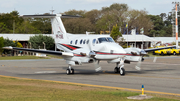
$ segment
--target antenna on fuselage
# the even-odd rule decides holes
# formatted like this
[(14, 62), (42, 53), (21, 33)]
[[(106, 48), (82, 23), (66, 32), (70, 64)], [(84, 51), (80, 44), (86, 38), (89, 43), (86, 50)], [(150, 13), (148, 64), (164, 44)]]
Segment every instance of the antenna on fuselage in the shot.
[(53, 15), (53, 13), (55, 10), (54, 11), (52, 6), (52, 10), (50, 10), (52, 13)]
[(96, 33), (94, 32), (90, 32), (86, 31), (86, 35), (89, 35), (91, 33)]

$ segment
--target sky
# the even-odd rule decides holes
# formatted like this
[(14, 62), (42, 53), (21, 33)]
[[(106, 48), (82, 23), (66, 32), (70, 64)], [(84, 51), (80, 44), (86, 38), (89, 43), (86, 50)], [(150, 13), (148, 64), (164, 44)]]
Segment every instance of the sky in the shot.
[(174, 6), (175, 5), (171, 3), (174, 2), (180, 2), (180, 0), (0, 0), (0, 13), (10, 13), (11, 11), (16, 10), (18, 11), (20, 15), (39, 14), (50, 13), (50, 10), (55, 10), (54, 13), (62, 13), (73, 9), (78, 10), (84, 10), (89, 11), (94, 9), (101, 10), (102, 7), (108, 7), (114, 3), (124, 3), (128, 5), (130, 9), (140, 10), (144, 10), (148, 11), (148, 14), (155, 15), (159, 15), (162, 13), (169, 13), (172, 9)]

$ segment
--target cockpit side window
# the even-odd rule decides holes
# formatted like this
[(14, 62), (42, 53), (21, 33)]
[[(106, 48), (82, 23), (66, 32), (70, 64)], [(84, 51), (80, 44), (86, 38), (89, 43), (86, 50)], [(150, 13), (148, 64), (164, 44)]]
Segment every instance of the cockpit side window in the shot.
[(109, 42), (114, 42), (114, 40), (110, 37), (107, 38)]
[(73, 41), (71, 41), (70, 43), (71, 45)]
[(93, 39), (92, 43), (95, 44), (96, 43), (96, 39)]

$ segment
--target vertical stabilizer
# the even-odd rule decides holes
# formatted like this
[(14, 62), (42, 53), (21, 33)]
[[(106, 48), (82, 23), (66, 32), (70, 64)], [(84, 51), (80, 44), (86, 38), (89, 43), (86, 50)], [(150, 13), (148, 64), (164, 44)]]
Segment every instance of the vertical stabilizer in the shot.
[(67, 39), (67, 34), (65, 33), (67, 33), (63, 24), (61, 18), (62, 15), (60, 14), (56, 14), (56, 16), (52, 18), (51, 19), (52, 30), (54, 35), (55, 41), (55, 43), (57, 43), (61, 40), (63, 39)]

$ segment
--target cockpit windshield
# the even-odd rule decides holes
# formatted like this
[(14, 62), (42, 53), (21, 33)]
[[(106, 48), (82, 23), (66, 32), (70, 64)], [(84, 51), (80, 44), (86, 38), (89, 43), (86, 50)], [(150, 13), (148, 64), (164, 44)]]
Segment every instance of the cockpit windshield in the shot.
[(114, 40), (110, 37), (107, 38), (109, 42), (114, 42)]
[(101, 37), (103, 38), (98, 38), (99, 43), (108, 42), (114, 42), (114, 40), (110, 37), (105, 38), (107, 37), (105, 37)]

